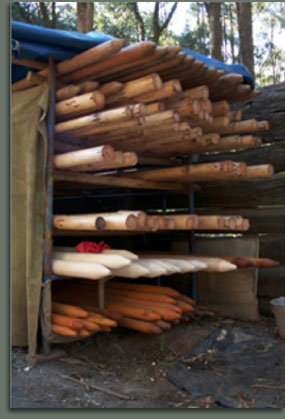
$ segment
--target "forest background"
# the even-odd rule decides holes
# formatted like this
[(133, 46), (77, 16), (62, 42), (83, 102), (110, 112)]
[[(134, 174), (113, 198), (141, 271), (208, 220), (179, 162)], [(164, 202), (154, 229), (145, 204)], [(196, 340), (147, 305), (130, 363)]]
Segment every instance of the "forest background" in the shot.
[(285, 82), (285, 2), (149, 2), (12, 2), (12, 19), (18, 21), (50, 28), (61, 29), (86, 33), (93, 30), (102, 32), (125, 40), (129, 43), (135, 43), (144, 40), (151, 40), (160, 45), (180, 45), (208, 56), (215, 58), (228, 64), (239, 63), (246, 65), (255, 78), (256, 87)]

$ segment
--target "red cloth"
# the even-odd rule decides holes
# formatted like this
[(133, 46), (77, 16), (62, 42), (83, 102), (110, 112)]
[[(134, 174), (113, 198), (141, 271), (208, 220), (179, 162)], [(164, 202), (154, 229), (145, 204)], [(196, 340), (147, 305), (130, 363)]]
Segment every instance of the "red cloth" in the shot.
[(100, 241), (99, 243), (88, 241), (83, 241), (76, 245), (75, 247), (77, 252), (82, 253), (101, 253), (103, 250), (112, 248), (110, 246), (104, 243), (104, 241)]

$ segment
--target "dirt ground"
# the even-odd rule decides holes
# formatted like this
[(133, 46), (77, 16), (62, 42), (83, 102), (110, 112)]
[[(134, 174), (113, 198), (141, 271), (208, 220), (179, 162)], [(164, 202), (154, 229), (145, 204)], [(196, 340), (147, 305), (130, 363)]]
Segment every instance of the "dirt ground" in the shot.
[[(12, 355), (12, 373), (11, 408), (149, 408), (223, 408), (214, 403), (210, 396), (199, 400), (192, 401), (190, 394), (171, 383), (166, 377), (167, 370), (177, 361), (182, 359), (189, 350), (201, 342), (213, 331), (224, 326), (234, 326), (246, 331), (262, 329), (267, 331), (276, 338), (276, 329), (273, 319), (262, 318), (259, 322), (243, 322), (215, 315), (215, 318), (201, 317), (196, 317), (191, 323), (178, 325), (158, 336), (147, 336), (125, 329), (119, 328), (109, 333), (99, 334), (87, 339), (65, 345), (54, 345), (52, 350), (65, 350), (69, 356), (56, 361), (29, 366), (25, 359), (27, 351), (21, 348), (13, 348)], [(117, 394), (109, 394), (91, 387), (92, 385), (109, 390)], [(281, 408), (283, 403), (280, 398), (274, 407)]]

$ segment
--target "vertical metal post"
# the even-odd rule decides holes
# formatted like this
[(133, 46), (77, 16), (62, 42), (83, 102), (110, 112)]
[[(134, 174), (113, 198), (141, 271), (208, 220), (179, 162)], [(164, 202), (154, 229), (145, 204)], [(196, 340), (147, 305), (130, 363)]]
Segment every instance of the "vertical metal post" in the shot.
[[(162, 207), (163, 211), (163, 215), (166, 215), (167, 213), (167, 193), (163, 193)], [(161, 285), (161, 277), (157, 277), (156, 280), (156, 285), (159, 286)]]
[[(49, 96), (49, 103), (47, 119), (47, 151), (46, 174), (46, 188), (45, 211), (44, 241), (43, 270), (43, 283), (45, 283), (51, 279), (52, 271), (51, 265), (52, 257), (52, 238), (53, 216), (53, 170), (54, 148), (54, 135), (55, 113), (55, 79), (56, 73), (54, 59), (49, 58), (48, 74)], [(50, 345), (42, 336), (42, 350), (46, 355), (50, 350)]]
[[(195, 299), (196, 295), (196, 277), (195, 273), (191, 273), (190, 276), (190, 288), (189, 293), (191, 298)], [(189, 193), (189, 204), (188, 202), (189, 208), (189, 214), (194, 214), (195, 212), (195, 198), (193, 188)], [(195, 249), (195, 234), (194, 230), (190, 230), (188, 238), (189, 242), (189, 253), (194, 253)], [(193, 160), (192, 155), (189, 155), (189, 165), (193, 164)]]

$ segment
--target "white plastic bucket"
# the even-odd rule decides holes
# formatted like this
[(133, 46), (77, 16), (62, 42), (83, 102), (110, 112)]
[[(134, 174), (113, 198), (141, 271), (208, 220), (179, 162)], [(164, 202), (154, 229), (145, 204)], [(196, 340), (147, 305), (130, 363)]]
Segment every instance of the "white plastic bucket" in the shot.
[(271, 307), (274, 314), (277, 325), (277, 327), (279, 334), (282, 339), (285, 339), (285, 297), (281, 295), (281, 297), (271, 300)]

